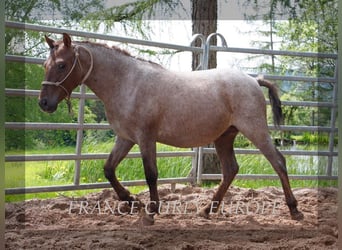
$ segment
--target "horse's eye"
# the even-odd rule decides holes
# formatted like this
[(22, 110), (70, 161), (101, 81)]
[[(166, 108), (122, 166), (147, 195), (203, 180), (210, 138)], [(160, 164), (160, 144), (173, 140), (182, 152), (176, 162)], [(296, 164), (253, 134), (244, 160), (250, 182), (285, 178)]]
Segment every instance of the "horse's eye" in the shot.
[(59, 69), (61, 70), (65, 68), (65, 64), (63, 63), (61, 63), (57, 65), (58, 69)]

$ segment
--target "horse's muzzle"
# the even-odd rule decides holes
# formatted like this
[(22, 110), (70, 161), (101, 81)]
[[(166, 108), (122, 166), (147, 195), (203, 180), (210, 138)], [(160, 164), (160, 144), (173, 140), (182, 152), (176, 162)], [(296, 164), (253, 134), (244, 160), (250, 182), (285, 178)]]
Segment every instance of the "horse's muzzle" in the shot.
[(57, 104), (53, 104), (49, 103), (48, 99), (46, 98), (41, 98), (39, 101), (39, 105), (44, 112), (53, 113), (57, 108)]

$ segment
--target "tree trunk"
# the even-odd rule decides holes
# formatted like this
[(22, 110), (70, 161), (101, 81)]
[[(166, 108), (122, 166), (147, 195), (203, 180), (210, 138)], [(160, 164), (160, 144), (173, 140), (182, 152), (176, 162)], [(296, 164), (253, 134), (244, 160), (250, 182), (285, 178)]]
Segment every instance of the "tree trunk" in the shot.
[[(212, 33), (215, 33), (217, 30), (217, 0), (211, 0), (209, 1), (205, 0), (192, 0), (192, 34), (203, 34), (205, 38)], [(208, 68), (216, 68), (216, 52), (211, 52), (209, 56)], [(192, 69), (195, 70), (199, 64), (200, 60), (200, 55), (194, 53), (192, 63)], [(213, 37), (211, 41), (212, 46), (217, 44), (216, 37)], [(195, 43), (195, 46), (200, 46), (200, 42), (198, 39)]]
[[(206, 39), (211, 33), (215, 33), (217, 30), (217, 0), (209, 0), (211, 1), (203, 0), (192, 0), (192, 34), (203, 34)], [(203, 158), (203, 173), (220, 173), (221, 171), (220, 163), (216, 154), (205, 154)], [(216, 68), (217, 64), (216, 56), (216, 52), (210, 52), (209, 57), (208, 68)], [(200, 60), (200, 54), (193, 53), (192, 65), (192, 69), (195, 70), (199, 66)], [(216, 45), (218, 40), (214, 36), (211, 40), (211, 45)], [(200, 46), (200, 42), (198, 39), (195, 43), (195, 46)], [(212, 143), (209, 147), (213, 147)]]

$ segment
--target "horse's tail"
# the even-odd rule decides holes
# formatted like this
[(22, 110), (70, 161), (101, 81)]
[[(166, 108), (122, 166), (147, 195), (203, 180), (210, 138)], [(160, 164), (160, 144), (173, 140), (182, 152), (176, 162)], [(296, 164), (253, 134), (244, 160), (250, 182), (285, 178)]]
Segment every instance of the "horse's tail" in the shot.
[(278, 89), (276, 85), (268, 81), (263, 79), (263, 77), (257, 77), (257, 79), (256, 79), (260, 86), (263, 86), (268, 88), (269, 90), (269, 100), (272, 108), (274, 125), (277, 127), (279, 127), (279, 125), (282, 125), (284, 120), (281, 106), (281, 102), (278, 95)]

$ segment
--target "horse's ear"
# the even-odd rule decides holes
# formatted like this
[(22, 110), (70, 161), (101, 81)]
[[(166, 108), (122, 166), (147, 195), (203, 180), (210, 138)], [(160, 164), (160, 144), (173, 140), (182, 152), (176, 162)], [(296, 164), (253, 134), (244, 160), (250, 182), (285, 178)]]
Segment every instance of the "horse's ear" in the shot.
[(51, 39), (45, 35), (45, 40), (49, 46), (51, 50), (52, 49), (54, 48), (55, 41)]
[(71, 45), (71, 38), (67, 33), (63, 33), (63, 40), (64, 44), (66, 47), (70, 47)]

